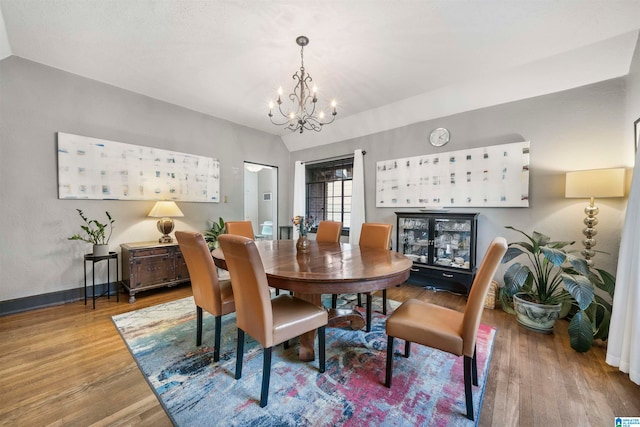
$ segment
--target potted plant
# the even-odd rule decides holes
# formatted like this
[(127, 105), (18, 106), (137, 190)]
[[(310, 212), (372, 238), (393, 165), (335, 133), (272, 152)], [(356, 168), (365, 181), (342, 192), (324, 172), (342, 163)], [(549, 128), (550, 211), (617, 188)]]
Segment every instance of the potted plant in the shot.
[(219, 247), (218, 236), (225, 233), (225, 223), (222, 217), (220, 217), (218, 222), (212, 221), (212, 225), (210, 229), (206, 230), (203, 234), (204, 239), (207, 243), (210, 250), (213, 250)]
[[(615, 277), (603, 270), (590, 267), (587, 261), (573, 254), (568, 248), (575, 242), (559, 241), (551, 241), (550, 237), (535, 231), (531, 236), (508, 225), (506, 228), (519, 232), (526, 237), (527, 241), (510, 243), (502, 262), (507, 263), (523, 256), (529, 260), (528, 264), (513, 262), (504, 273), (504, 286), (501, 290), (500, 297), (503, 306), (508, 312), (511, 300), (519, 322), (528, 328), (542, 332), (550, 332), (563, 304), (573, 304), (577, 310), (570, 322), (568, 331), (572, 348), (580, 353), (590, 349), (594, 339), (607, 340), (612, 304), (594, 292), (596, 287), (606, 292), (612, 300), (615, 286)], [(546, 314), (545, 309), (552, 309), (551, 314)]]
[(93, 256), (105, 256), (109, 254), (109, 249), (108, 245), (113, 229), (113, 224), (115, 221), (111, 216), (108, 211), (105, 211), (108, 221), (106, 224), (104, 224), (95, 219), (89, 220), (81, 209), (76, 209), (79, 215), (82, 219), (84, 223), (81, 227), (85, 234), (75, 234), (67, 239), (70, 240), (79, 240), (93, 244)]

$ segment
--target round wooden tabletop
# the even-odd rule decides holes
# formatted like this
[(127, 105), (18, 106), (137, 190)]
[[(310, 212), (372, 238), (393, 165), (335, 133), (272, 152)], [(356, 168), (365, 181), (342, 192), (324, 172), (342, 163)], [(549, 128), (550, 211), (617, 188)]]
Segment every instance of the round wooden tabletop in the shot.
[[(370, 248), (361, 248), (357, 245), (311, 241), (309, 253), (297, 253), (295, 240), (264, 240), (255, 242), (261, 257), (270, 286), (305, 294), (335, 294), (365, 292), (372, 292), (390, 287), (404, 282), (409, 276), (412, 260), (395, 251)], [(219, 267), (226, 269), (223, 252), (219, 248), (213, 251), (213, 257)]]

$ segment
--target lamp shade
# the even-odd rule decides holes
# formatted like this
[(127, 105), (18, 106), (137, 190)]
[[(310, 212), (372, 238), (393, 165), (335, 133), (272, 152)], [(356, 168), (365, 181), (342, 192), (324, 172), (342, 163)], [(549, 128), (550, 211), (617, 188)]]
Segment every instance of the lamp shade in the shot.
[(625, 168), (613, 168), (609, 169), (603, 169), (566, 172), (565, 198), (592, 198), (623, 197), (625, 194)]
[(158, 201), (151, 210), (148, 215), (150, 217), (164, 218), (173, 217), (183, 217), (184, 215), (179, 208), (175, 202), (171, 201)]

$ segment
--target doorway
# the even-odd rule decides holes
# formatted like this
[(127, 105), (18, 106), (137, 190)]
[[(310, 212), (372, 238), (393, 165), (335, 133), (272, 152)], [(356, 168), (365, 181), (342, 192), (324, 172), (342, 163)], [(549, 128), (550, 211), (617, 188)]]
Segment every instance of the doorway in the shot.
[(278, 196), (277, 192), (278, 174), (278, 167), (255, 163), (244, 161), (244, 219), (252, 222), (253, 229), (257, 239), (272, 240), (276, 240), (278, 227), (277, 220), (277, 206)]

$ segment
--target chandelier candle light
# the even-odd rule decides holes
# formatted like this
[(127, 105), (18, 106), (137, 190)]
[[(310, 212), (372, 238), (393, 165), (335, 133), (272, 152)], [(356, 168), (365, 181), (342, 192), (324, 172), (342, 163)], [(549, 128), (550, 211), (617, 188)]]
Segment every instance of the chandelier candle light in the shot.
[(292, 93), (288, 97), (295, 105), (296, 110), (285, 113), (282, 109), (282, 101), (281, 97), (283, 92), (281, 86), (278, 90), (277, 108), (280, 114), (285, 120), (282, 122), (277, 122), (274, 118), (273, 110), (274, 105), (272, 101), (269, 105), (269, 111), (268, 115), (272, 123), (279, 126), (283, 126), (292, 131), (298, 131), (302, 134), (305, 129), (309, 130), (313, 130), (317, 132), (321, 131), (323, 125), (329, 124), (333, 122), (337, 114), (336, 107), (337, 105), (335, 99), (331, 103), (332, 111), (330, 120), (325, 121), (325, 115), (324, 111), (319, 111), (316, 115), (317, 97), (317, 88), (314, 84), (313, 89), (308, 88), (312, 80), (311, 76), (305, 71), (303, 54), (304, 46), (308, 45), (309, 39), (305, 36), (300, 36), (296, 38), (296, 42), (301, 48), (301, 66), (299, 72), (296, 72), (292, 77), (297, 82)]
[(597, 252), (593, 248), (596, 244), (596, 240), (594, 236), (598, 233), (595, 227), (598, 223), (596, 216), (599, 212), (599, 208), (595, 206), (595, 198), (610, 197), (624, 197), (625, 193), (625, 168), (589, 170), (567, 172), (566, 177), (565, 198), (589, 198), (590, 202), (583, 212), (587, 215), (583, 222), (586, 226), (583, 230), (585, 238), (582, 242), (585, 248), (581, 253), (583, 255), (589, 266), (593, 266), (593, 258)]

